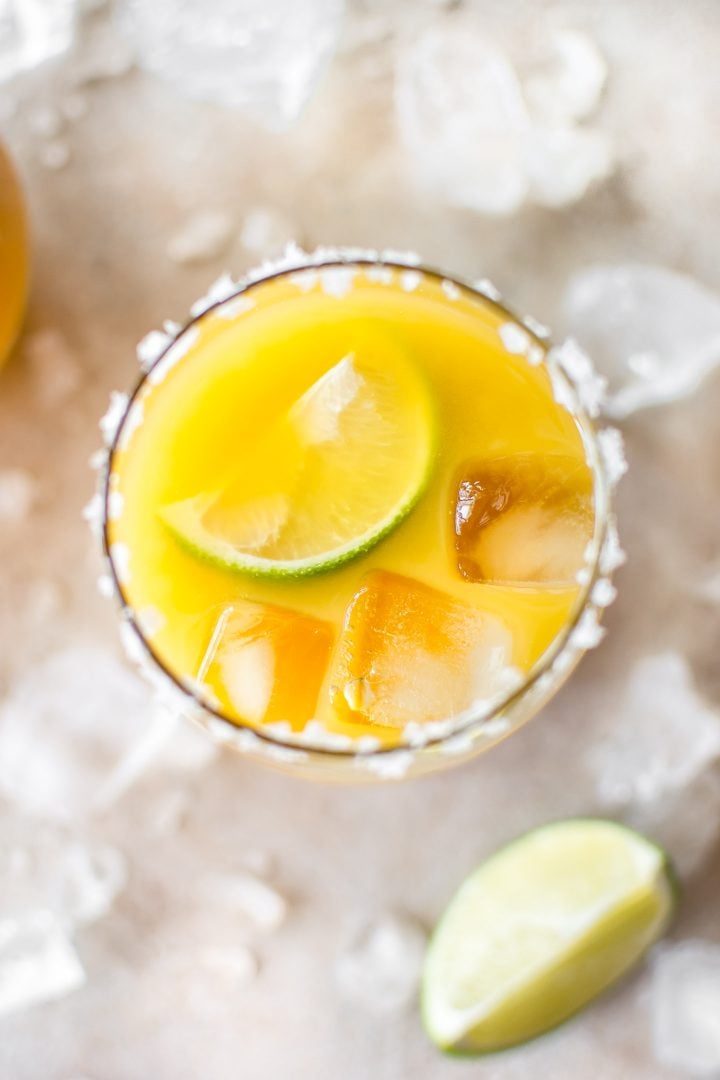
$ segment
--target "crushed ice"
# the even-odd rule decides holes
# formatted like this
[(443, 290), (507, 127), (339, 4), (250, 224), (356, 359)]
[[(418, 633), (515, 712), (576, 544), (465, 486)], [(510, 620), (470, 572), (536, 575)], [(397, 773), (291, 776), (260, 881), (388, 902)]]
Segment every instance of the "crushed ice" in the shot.
[(451, 204), (498, 216), (515, 213), (526, 200), (552, 207), (568, 205), (582, 198), (591, 185), (607, 177), (615, 166), (611, 137), (599, 128), (577, 124), (596, 110), (605, 80), (605, 64), (594, 42), (579, 31), (559, 31), (550, 43), (549, 56), (524, 79), (504, 53), (477, 33), (470, 14), (466, 24), (460, 17), (425, 30), (398, 56), (395, 79), (395, 108), (400, 138), (410, 153), (418, 183), (436, 191)]
[(353, 1004), (373, 1013), (386, 1014), (400, 1011), (410, 1006), (416, 996), (426, 944), (426, 934), (417, 922), (407, 916), (389, 913), (381, 916), (362, 929), (336, 960), (335, 976), (339, 991)]
[(678, 1069), (693, 1076), (714, 1077), (720, 1073), (720, 945), (709, 940), (690, 939), (661, 945), (652, 957), (651, 1010), (653, 1051), (659, 1063), (670, 1069)]
[(569, 280), (563, 300), (564, 316), (567, 328), (590, 350), (597, 365), (609, 381), (610, 395), (605, 411), (611, 416), (622, 418), (642, 408), (665, 403), (690, 395), (720, 363), (720, 297), (690, 277), (660, 266), (637, 263), (615, 265), (595, 265), (576, 272)]

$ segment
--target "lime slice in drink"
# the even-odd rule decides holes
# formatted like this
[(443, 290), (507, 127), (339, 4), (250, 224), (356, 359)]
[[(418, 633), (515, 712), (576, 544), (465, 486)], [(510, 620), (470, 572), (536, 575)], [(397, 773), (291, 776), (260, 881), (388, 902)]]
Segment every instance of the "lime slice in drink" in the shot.
[(195, 554), (233, 570), (264, 577), (296, 577), (330, 569), (369, 549), (398, 524), (417, 502), (429, 475), (434, 451), (434, 420), (431, 398), (421, 374), (402, 351), (381, 335), (364, 332), (353, 343), (353, 349), (325, 371), (238, 461), (238, 467), (222, 487), (161, 508), (160, 517), (178, 539)]
[(444, 1051), (479, 1054), (501, 1050), (527, 1041), (562, 1023), (623, 974), (666, 929), (674, 908), (675, 896), (672, 874), (663, 851), (633, 831), (611, 822), (598, 820), (573, 820), (548, 825), (529, 833), (497, 852), (476, 870), (459, 889), (439, 923), (429, 947), (424, 970), (422, 1002), (425, 1027), (432, 1040)]

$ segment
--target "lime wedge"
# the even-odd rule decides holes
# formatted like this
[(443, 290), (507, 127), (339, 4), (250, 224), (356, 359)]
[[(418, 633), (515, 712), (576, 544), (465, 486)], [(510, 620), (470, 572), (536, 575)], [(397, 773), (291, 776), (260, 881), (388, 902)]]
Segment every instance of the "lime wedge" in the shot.
[(604, 820), (574, 820), (548, 825), (527, 834), (488, 858), (462, 885), (439, 922), (428, 950), (423, 977), (423, 1018), (428, 1035), (444, 1051), (471, 1054), (489, 1053), (520, 1044), (553, 1028), (574, 1014), (625, 972), (664, 931), (674, 910), (675, 892), (668, 861), (663, 851), (632, 830)]
[(236, 571), (264, 577), (296, 577), (330, 569), (369, 549), (405, 518), (421, 494), (430, 472), (434, 446), (434, 416), (429, 392), (420, 373), (403, 352), (382, 336), (363, 332), (353, 343), (353, 349), (324, 372), (238, 461), (238, 466), (222, 487), (161, 508), (160, 517), (180, 542), (199, 556)]

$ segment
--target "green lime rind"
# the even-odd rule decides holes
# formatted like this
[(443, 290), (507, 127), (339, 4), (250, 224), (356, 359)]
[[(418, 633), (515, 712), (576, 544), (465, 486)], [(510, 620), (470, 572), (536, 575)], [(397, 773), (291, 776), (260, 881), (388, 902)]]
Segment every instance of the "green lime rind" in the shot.
[[(423, 1023), (428, 1036), (444, 1053), (460, 1057), (478, 1057), (518, 1047), (555, 1029), (583, 1010), (627, 973), (667, 929), (678, 903), (679, 884), (667, 852), (633, 830), (614, 822), (587, 818), (553, 823), (524, 834), (491, 856), (463, 883), (437, 925), (428, 948), (422, 982), (421, 1007)], [(555, 854), (561, 853), (563, 838), (573, 831), (592, 840), (593, 833), (615, 834), (618, 846), (641, 853), (653, 870), (647, 881), (637, 883), (612, 909), (605, 912), (534, 972), (523, 971), (520, 955), (517, 977), (491, 1009), (477, 1009), (474, 1023), (471, 1006), (463, 1023), (457, 1016), (448, 1023), (448, 1000), (455, 988), (437, 984), (443, 958), (454, 947), (471, 945), (469, 934), (490, 939), (498, 925), (468, 927), (463, 905), (503, 861), (515, 861), (520, 869), (518, 880), (532, 897), (533, 881), (522, 882), (523, 852), (538, 838), (554, 837)], [(508, 944), (512, 949), (523, 930), (532, 929), (532, 920), (524, 927), (518, 923)], [(577, 881), (577, 862), (567, 867), (568, 888), (573, 889), (573, 875)], [(500, 918), (509, 926), (513, 911), (506, 909)], [(447, 983), (448, 971), (439, 976)], [(541, 901), (537, 915), (542, 923)]]
[(274, 560), (243, 553), (205, 529), (197, 513), (193, 514), (191, 504), (194, 500), (188, 500), (162, 508), (157, 511), (159, 518), (181, 546), (192, 555), (224, 570), (259, 579), (293, 579), (312, 576), (334, 570), (366, 553), (397, 528), (415, 508), (425, 492), (432, 474), (435, 455), (435, 439), (429, 442), (426, 467), (419, 483), (404, 501), (394, 508), (392, 514), (350, 542), (316, 556), (295, 560)]

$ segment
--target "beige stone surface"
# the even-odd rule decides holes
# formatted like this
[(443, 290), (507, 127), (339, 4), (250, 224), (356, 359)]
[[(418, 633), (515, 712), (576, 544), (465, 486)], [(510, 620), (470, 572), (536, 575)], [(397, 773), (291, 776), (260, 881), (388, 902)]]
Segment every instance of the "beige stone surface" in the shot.
[[(720, 476), (720, 378), (684, 403), (641, 413), (624, 424), (631, 469), (618, 499), (621, 531), (630, 559), (618, 576), (620, 597), (608, 616), (609, 637), (537, 719), (485, 758), (432, 779), (366, 789), (313, 786), (225, 755), (194, 773), (153, 769), (108, 812), (78, 825), (81, 832), (116, 844), (129, 857), (130, 881), (109, 916), (76, 936), (88, 984), (64, 1000), (0, 1018), (1, 1080), (196, 1080), (471, 1078), (662, 1080), (681, 1075), (655, 1061), (651, 1047), (647, 971), (640, 970), (582, 1017), (526, 1049), (478, 1063), (445, 1060), (424, 1039), (416, 1010), (374, 1016), (342, 998), (333, 979), (337, 955), (361, 924), (387, 911), (407, 912), (430, 927), (463, 877), (494, 847), (529, 827), (563, 816), (599, 812), (588, 755), (618, 709), (628, 671), (642, 655), (672, 649), (687, 655), (700, 690), (720, 706), (717, 648), (720, 609), (698, 595), (695, 586), (718, 556)], [(95, 591), (98, 560), (79, 513), (93, 490), (88, 458), (98, 444), (97, 422), (112, 388), (129, 388), (137, 374), (133, 344), (164, 318), (182, 319), (190, 303), (223, 268), (238, 272), (252, 260), (239, 241), (245, 216), (257, 206), (277, 210), (305, 244), (330, 243), (411, 248), (456, 273), (494, 278), (514, 305), (556, 325), (563, 286), (571, 271), (590, 262), (641, 259), (684, 270), (720, 290), (717, 118), (720, 101), (720, 9), (708, 0), (671, 4), (661, 0), (471, 3), (481, 29), (516, 49), (550, 18), (592, 32), (611, 65), (607, 93), (597, 121), (615, 136), (619, 167), (612, 178), (568, 210), (526, 209), (504, 221), (452, 209), (418, 189), (395, 134), (390, 103), (392, 50), (405, 47), (418, 8), (439, 8), (417, 2), (391, 4), (396, 34), (377, 46), (340, 56), (297, 126), (284, 135), (264, 132), (235, 112), (186, 102), (166, 85), (136, 71), (80, 89), (89, 108), (57, 136), (70, 153), (64, 168), (43, 165), (44, 141), (30, 123), (34, 107), (62, 102), (74, 88), (62, 62), (34, 74), (6, 91), (17, 104), (5, 131), (24, 178), (33, 226), (34, 279), (25, 336), (0, 379), (0, 468), (26, 469), (37, 481), (37, 497), (25, 519), (0, 528), (0, 695), (9, 693), (16, 677), (70, 642), (117, 649), (114, 611)], [(290, 903), (286, 921), (273, 933), (250, 930), (232, 907), (205, 900), (204, 884), (216, 873), (237, 874), (254, 851), (272, 857), (268, 877)], [(673, 934), (720, 940), (720, 856), (715, 845), (689, 884)], [(194, 214), (215, 211), (235, 225), (227, 250), (199, 265), (172, 262), (167, 248)], [(259, 958), (258, 977), (238, 986), (202, 962), (203, 949), (245, 945)]]

